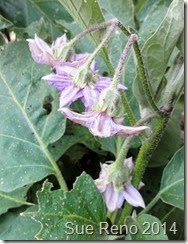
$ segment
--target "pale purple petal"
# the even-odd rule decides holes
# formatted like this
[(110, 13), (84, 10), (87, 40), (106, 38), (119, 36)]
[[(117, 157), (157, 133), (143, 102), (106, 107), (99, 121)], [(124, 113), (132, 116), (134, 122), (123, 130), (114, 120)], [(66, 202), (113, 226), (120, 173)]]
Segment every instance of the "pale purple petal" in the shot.
[(84, 99), (82, 99), (83, 103), (84, 103), (85, 107), (90, 107), (90, 109), (99, 98), (99, 94), (100, 95), (98, 91), (97, 90), (92, 88), (87, 85), (86, 85), (84, 89), (83, 87), (83, 95)]
[(51, 65), (53, 59), (53, 55), (51, 50), (47, 43), (46, 43), (41, 39), (35, 35), (35, 39), (27, 39), (27, 40), (29, 43), (29, 48), (31, 52), (32, 57), (36, 63), (45, 64), (49, 64)]
[(49, 85), (56, 87), (57, 89), (61, 91), (65, 88), (73, 84), (71, 83), (70, 78), (68, 78), (68, 76), (59, 75), (55, 74), (51, 74), (47, 75), (41, 78), (44, 80), (48, 81)]
[(143, 199), (141, 195), (136, 188), (135, 188), (131, 185), (125, 185), (124, 187), (124, 191), (123, 193), (124, 197), (128, 203), (135, 207), (140, 207), (145, 208), (145, 204)]
[(77, 71), (77, 70), (73, 64), (69, 62), (64, 63), (66, 62), (62, 63), (62, 65), (55, 66), (56, 73), (59, 75), (64, 75), (69, 76), (69, 74), (75, 75)]
[(139, 184), (138, 188), (139, 190), (144, 186), (146, 185), (141, 181)]
[(112, 212), (116, 210), (117, 208), (117, 206), (119, 198), (119, 192), (115, 192), (113, 186), (113, 184), (111, 183), (107, 185), (106, 190), (103, 194), (104, 200), (106, 204), (109, 211)]
[(35, 34), (35, 40), (34, 38), (36, 45), (37, 43), (38, 49), (39, 47), (41, 51), (50, 53), (51, 54), (52, 54), (52, 50), (51, 49), (47, 43), (37, 36), (37, 34)]
[(135, 127), (125, 126), (121, 125), (117, 125), (118, 131), (118, 133), (117, 134), (121, 136), (132, 135), (137, 135), (143, 131), (149, 128), (150, 127), (145, 126)]
[(104, 181), (99, 179), (97, 179), (96, 178), (95, 183), (97, 187), (101, 193), (105, 192), (107, 186), (108, 185), (104, 184)]
[(82, 114), (81, 114), (74, 112), (67, 108), (60, 108), (59, 111), (63, 113), (66, 117), (75, 122), (84, 126), (86, 126), (86, 124), (91, 122), (98, 116), (98, 112), (94, 111), (90, 112), (92, 111)]
[[(91, 54), (87, 53), (82, 53), (84, 54), (76, 54), (75, 57), (75, 61), (79, 61), (81, 67), (86, 61), (87, 61)], [(97, 69), (97, 64), (95, 60), (92, 61), (94, 62), (92, 62), (90, 67), (93, 72), (95, 72)]]
[(121, 208), (123, 204), (124, 200), (124, 196), (123, 192), (119, 192), (118, 200), (117, 203), (116, 208)]
[(134, 164), (132, 158), (133, 157), (129, 157), (128, 159), (127, 157), (124, 161), (124, 166), (127, 166), (130, 170), (130, 172), (132, 172), (134, 168)]
[(122, 117), (114, 117), (113, 120), (116, 124), (118, 124), (122, 125), (124, 121), (124, 118)]
[(66, 88), (62, 90), (60, 97), (60, 108), (64, 107), (69, 105), (82, 96), (82, 95), (79, 88), (72, 85), (71, 85)]
[[(111, 78), (107, 77), (99, 76), (99, 79), (96, 83), (96, 88), (100, 91), (101, 91), (109, 87), (110, 86), (112, 81), (111, 82)], [(128, 88), (124, 86), (125, 85), (119, 84), (118, 85), (118, 90), (125, 90)]]
[(67, 43), (67, 38), (65, 33), (63, 36), (62, 34), (62, 36), (57, 38), (54, 44), (54, 48), (57, 49), (62, 45)]

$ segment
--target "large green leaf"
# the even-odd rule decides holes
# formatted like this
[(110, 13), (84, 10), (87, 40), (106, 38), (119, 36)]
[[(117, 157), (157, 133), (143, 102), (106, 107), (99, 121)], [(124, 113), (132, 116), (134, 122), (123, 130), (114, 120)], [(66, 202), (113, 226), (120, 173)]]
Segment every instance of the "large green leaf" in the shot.
[[(152, 92), (155, 94), (164, 75), (167, 67), (168, 61), (173, 50), (183, 30), (184, 25), (183, 12), (183, 0), (174, 0), (169, 7), (165, 17), (157, 30), (146, 42), (142, 50), (142, 55), (147, 72), (149, 81), (150, 81), (151, 87)], [(134, 83), (134, 93), (141, 106), (145, 108), (149, 106), (143, 92), (141, 82), (138, 75)]]
[(164, 202), (179, 208), (182, 209), (184, 208), (184, 147), (179, 150), (176, 153), (165, 168), (163, 173), (160, 190), (159, 193), (160, 197)]
[(0, 17), (0, 30), (11, 26), (14, 24), (9, 21), (10, 20), (5, 19), (1, 14)]
[(130, 27), (134, 28), (135, 27), (134, 18), (134, 5), (132, 0), (126, 0), (128, 1), (120, 0), (115, 0), (117, 1), (111, 0), (99, 0), (100, 7), (112, 14), (111, 18), (113, 18), (115, 17), (123, 23), (126, 27)]
[(185, 239), (184, 234), (185, 230), (184, 221), (185, 215), (184, 210), (179, 209), (170, 205), (164, 203), (164, 202), (161, 201), (153, 207), (150, 213), (152, 215), (156, 216), (160, 219), (162, 224), (164, 223), (164, 226), (166, 223), (166, 231), (168, 236), (170, 240), (183, 240)]
[(65, 118), (57, 111), (58, 105), (58, 91), (54, 88), (50, 87), (47, 83), (41, 80), (42, 76), (50, 73), (50, 68), (36, 64), (32, 59), (26, 42), (9, 44), (1, 54), (0, 61), (0, 88), (1, 92), (0, 97), (0, 113), (1, 117), (0, 124), (0, 152), (1, 156), (0, 161), (1, 166), (0, 173), (1, 184), (0, 185), (0, 190), (5, 191), (12, 191), (20, 187), (37, 181), (45, 177), (46, 175), (55, 173), (52, 165), (54, 164), (53, 159), (47, 148), (48, 144), (56, 141), (63, 135), (65, 128)]
[[(98, 232), (99, 223), (105, 221), (106, 217), (106, 209), (101, 195), (96, 187), (94, 182), (90, 176), (84, 173), (76, 180), (73, 190), (69, 192), (64, 192), (61, 190), (51, 191), (52, 184), (48, 183), (44, 184), (42, 191), (38, 192), (39, 211), (29, 214), (37, 221), (41, 222), (41, 231), (36, 235), (37, 239), (42, 240), (100, 240), (106, 238)], [(76, 224), (81, 231), (81, 225), (91, 225), (94, 229), (94, 233), (89, 235), (79, 235), (75, 233), (71, 235), (67, 234), (73, 231), (65, 225), (69, 222), (73, 224), (75, 229)], [(68, 227), (73, 227), (70, 223)]]
[(56, 21), (62, 18), (68, 20), (66, 21), (71, 21), (72, 19), (62, 6), (58, 1), (58, 0), (51, 1), (35, 0), (16, 0), (18, 1), (11, 0), (8, 0), (4, 1), (0, 1), (0, 7), (1, 11), (6, 18), (11, 21), (18, 27), (26, 27), (34, 21), (38, 21), (42, 16), (48, 25), (49, 31), (51, 34), (52, 38), (56, 38), (58, 36), (62, 35), (66, 30), (66, 29), (59, 25)]
[[(69, 13), (77, 22), (83, 30), (87, 29), (92, 26), (95, 25), (99, 24), (105, 21), (99, 5), (97, 0), (88, 0), (90, 1), (84, 0), (79, 0), (75, 1), (71, 0), (68, 1), (64, 0), (59, 0), (59, 1), (65, 8)], [(99, 46), (98, 45), (102, 39), (104, 32), (104, 30), (99, 30), (101, 31), (96, 31), (90, 34), (88, 35), (95, 46)], [(104, 47), (101, 52), (104, 59), (107, 65), (111, 72), (112, 73), (113, 68), (109, 60), (108, 53), (107, 49)]]
[[(147, 214), (143, 214), (136, 218), (129, 217), (126, 219), (126, 223), (131, 231), (130, 233), (129, 231), (129, 240), (137, 240), (141, 241), (152, 240), (158, 241), (159, 240), (168, 240), (168, 238), (164, 231), (161, 223), (159, 219), (153, 216)], [(135, 225), (136, 227), (133, 226)]]
[[(6, 212), (7, 212), (8, 209), (18, 207), (24, 204), (26, 200), (27, 196), (27, 194), (28, 188), (31, 186), (25, 186), (27, 187), (22, 187), (12, 192), (8, 193), (2, 192), (0, 190), (0, 215)], [(2, 183), (1, 181), (0, 183)]]
[[(147, 4), (151, 4), (151, 6), (146, 8), (146, 6), (138, 15), (138, 20), (141, 21), (139, 30), (138, 35), (139, 33), (139, 44), (142, 48), (144, 44), (154, 33), (155, 33), (165, 16), (168, 9), (168, 5), (166, 1), (164, 2), (163, 2), (160, 0), (154, 1), (154, 2), (151, 0), (152, 1), (147, 1)], [(152, 4), (150, 3), (153, 2)]]
[(8, 213), (0, 217), (0, 239), (3, 240), (36, 240), (35, 235), (39, 232), (40, 228), (40, 224), (35, 221), (28, 216), (23, 216), (19, 214), (25, 213), (24, 214), (31, 211), (36, 211), (34, 210), (38, 208), (36, 206), (28, 208), (24, 213), (22, 209), (18, 209), (18, 211)]
[[(86, 29), (93, 25), (100, 24), (98, 23), (104, 22), (104, 18), (101, 11), (99, 6), (98, 1), (92, 0), (88, 1), (80, 0), (76, 1), (70, 0), (69, 1), (63, 0), (59, 0), (59, 1), (66, 9), (71, 15), (78, 23), (81, 27), (82, 29)], [(101, 39), (103, 31), (97, 31), (99, 32), (92, 33), (90, 36), (95, 45), (99, 45), (98, 44)]]

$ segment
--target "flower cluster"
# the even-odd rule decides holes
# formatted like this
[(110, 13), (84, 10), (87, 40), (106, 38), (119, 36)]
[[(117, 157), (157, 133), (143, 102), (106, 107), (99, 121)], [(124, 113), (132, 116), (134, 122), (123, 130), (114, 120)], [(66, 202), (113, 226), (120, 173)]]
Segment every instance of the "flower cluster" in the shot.
[[(142, 197), (138, 191), (131, 183), (132, 178), (131, 174), (134, 168), (134, 165), (132, 161), (132, 157), (125, 159), (124, 164), (124, 169), (127, 173), (123, 172), (124, 179), (122, 183), (117, 187), (113, 179), (114, 178), (109, 176), (111, 176), (111, 172), (110, 168), (113, 164), (111, 165), (107, 164), (103, 164), (102, 167), (100, 174), (98, 179), (95, 180), (97, 186), (102, 195), (105, 202), (109, 211), (112, 212), (119, 208), (123, 205), (124, 200), (125, 200), (130, 204), (135, 207), (140, 207), (145, 208), (145, 205)], [(142, 182), (140, 182), (139, 189), (144, 185)], [(117, 175), (117, 171), (116, 169), (116, 173)]]
[[(35, 62), (42, 64), (46, 64), (51, 66), (55, 72), (45, 76), (41, 79), (48, 81), (49, 85), (56, 87), (60, 92), (60, 106), (59, 111), (63, 113), (69, 119), (88, 128), (93, 135), (101, 137), (110, 137), (117, 134), (125, 136), (128, 135), (137, 135), (148, 127), (144, 126), (136, 127), (123, 126), (123, 118), (113, 116), (110, 112), (109, 104), (115, 105), (111, 96), (107, 96), (107, 102), (104, 96), (101, 100), (101, 93), (105, 95), (105, 91), (110, 90), (111, 84), (111, 78), (101, 76), (97, 69), (96, 61), (89, 62), (90, 57), (90, 53), (76, 54), (70, 42), (67, 40), (66, 35), (60, 37), (50, 46), (36, 35), (34, 39), (28, 39), (30, 51)], [(84, 113), (80, 114), (72, 111), (67, 107), (78, 99), (81, 99), (86, 109)], [(117, 91), (113, 91), (109, 94), (117, 93), (119, 91), (128, 89), (124, 86), (118, 83)], [(107, 104), (101, 107), (100, 104), (104, 104), (103, 103)]]

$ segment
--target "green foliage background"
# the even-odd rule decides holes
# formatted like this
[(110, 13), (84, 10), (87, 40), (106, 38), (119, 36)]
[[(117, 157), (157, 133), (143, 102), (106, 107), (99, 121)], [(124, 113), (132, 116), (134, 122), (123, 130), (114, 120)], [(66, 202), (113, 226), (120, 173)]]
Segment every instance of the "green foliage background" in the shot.
[[(183, 0), (126, 0), (79, 0), (75, 1), (55, 0), (51, 1), (37, 0), (0, 0), (0, 9), (0, 126), (0, 239), (5, 240), (64, 240), (68, 238), (72, 240), (109, 240), (115, 237), (105, 235), (77, 236), (67, 237), (64, 226), (67, 220), (75, 220), (78, 225), (93, 223), (97, 230), (99, 222), (106, 220), (106, 207), (93, 181), (97, 178), (100, 170), (99, 163), (112, 160), (118, 155), (123, 139), (115, 137), (106, 139), (96, 138), (90, 134), (86, 128), (76, 125), (69, 121), (58, 112), (58, 91), (42, 81), (41, 77), (51, 72), (50, 67), (36, 64), (31, 58), (26, 39), (33, 38), (35, 33), (47, 42), (51, 43), (55, 39), (65, 33), (71, 38), (81, 31), (93, 25), (115, 17), (119, 19), (130, 31), (138, 35), (144, 61), (151, 87), (156, 103), (160, 104), (165, 87), (170, 82), (172, 74), (183, 67), (183, 61), (177, 64), (177, 59), (183, 56)], [(118, 238), (138, 240), (184, 240), (184, 227), (184, 162), (183, 135), (184, 131), (183, 108), (184, 97), (181, 93), (166, 131), (149, 164), (143, 179), (145, 186), (140, 190), (147, 205), (153, 198), (158, 200), (155, 206), (146, 214), (140, 214), (136, 219), (129, 216), (125, 223), (129, 225), (136, 222), (139, 226), (145, 221), (152, 223), (156, 221), (160, 224), (167, 223), (167, 236), (161, 231), (158, 236), (144, 236), (141, 231), (136, 235), (130, 235)], [(135, 58), (132, 51), (124, 68), (121, 82), (128, 87), (126, 94), (130, 106), (138, 119), (149, 113), (150, 109), (140, 84)], [(109, 69), (116, 66), (127, 39), (118, 29), (97, 59), (100, 72), (104, 75), (111, 75)], [(92, 52), (102, 38), (104, 31), (100, 31), (82, 39), (76, 46), (77, 52)], [(71, 191), (65, 194), (60, 190), (55, 177), (56, 173), (53, 167), (53, 161), (56, 161)], [(141, 143), (137, 138), (133, 142), (129, 151), (129, 155), (136, 159)], [(77, 102), (71, 107), (78, 112), (83, 109), (81, 103)], [(175, 221), (178, 232), (174, 235), (170, 228)], [(50, 108), (50, 113), (45, 105), (46, 100)], [(36, 205), (28, 207), (26, 201)], [(183, 80), (183, 73), (177, 78)], [(45, 178), (52, 183), (44, 183)], [(128, 120), (125, 115), (125, 122), (129, 124)], [(136, 209), (138, 214), (141, 209)]]

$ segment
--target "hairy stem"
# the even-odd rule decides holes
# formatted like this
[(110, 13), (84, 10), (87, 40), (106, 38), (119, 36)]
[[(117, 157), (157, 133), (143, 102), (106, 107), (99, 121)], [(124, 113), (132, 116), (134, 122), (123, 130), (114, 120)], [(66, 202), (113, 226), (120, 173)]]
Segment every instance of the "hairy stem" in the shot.
[[(160, 115), (162, 114), (160, 110), (158, 109), (157, 105), (156, 105), (151, 93), (148, 82), (145, 69), (144, 66), (143, 60), (141, 54), (138, 43), (136, 40), (134, 44), (133, 45), (133, 46), (135, 53), (137, 61), (138, 66), (138, 70), (143, 89), (147, 98), (148, 102), (152, 108), (156, 113)], [(118, 23), (118, 26), (122, 31), (125, 35), (129, 36), (132, 34), (120, 23)]]
[(122, 104), (127, 115), (129, 121), (132, 127), (133, 126), (134, 126), (136, 122), (136, 119), (131, 108), (130, 107), (128, 103), (127, 98), (124, 92), (122, 92), (120, 93), (121, 97)]
[(124, 49), (119, 61), (116, 69), (114, 75), (112, 82), (112, 87), (115, 89), (117, 89), (118, 82), (122, 72), (122, 70), (131, 48), (135, 41), (136, 41), (137, 37), (135, 34), (132, 34), (129, 39)]
[[(117, 158), (116, 159), (115, 164), (118, 165), (122, 165), (126, 157), (128, 151), (130, 147), (131, 142), (134, 137), (133, 136), (129, 136), (124, 142), (120, 151)], [(151, 114), (142, 119), (138, 121), (135, 125), (135, 126), (139, 126), (145, 124), (145, 123), (150, 121), (153, 118), (157, 116), (155, 114)]]
[(112, 34), (115, 30), (117, 26), (118, 22), (119, 21), (114, 21), (112, 25), (109, 28), (109, 29), (101, 42), (97, 47), (93, 53), (92, 53), (87, 62), (85, 65), (85, 66), (89, 67), (94, 59), (103, 47), (106, 42), (108, 42), (109, 39)]
[[(160, 140), (161, 139), (166, 127), (169, 117), (160, 117), (157, 122), (156, 127), (155, 125), (154, 131), (153, 138), (149, 139), (151, 140), (146, 140), (143, 144), (139, 152), (136, 162), (133, 174), (132, 183), (133, 186), (137, 188), (142, 178), (145, 171), (147, 165)], [(122, 214), (118, 224), (120, 225), (124, 223), (126, 217), (131, 214), (132, 208), (131, 204), (125, 203), (124, 208), (122, 212)]]
[(76, 36), (69, 42), (71, 46), (72, 45), (73, 45), (82, 38), (86, 35), (92, 32), (99, 31), (99, 30), (107, 28), (109, 26), (113, 25), (113, 24), (118, 22), (118, 20), (116, 19), (111, 19), (113, 20), (109, 20), (98, 25), (92, 26), (86, 30), (80, 33)]

